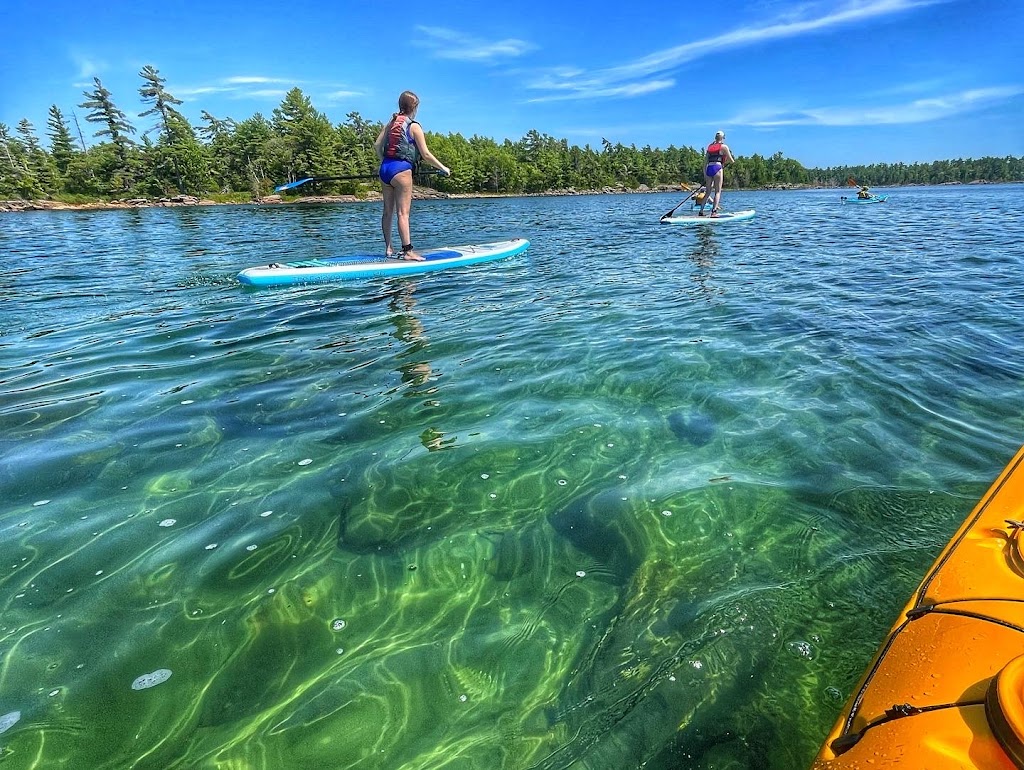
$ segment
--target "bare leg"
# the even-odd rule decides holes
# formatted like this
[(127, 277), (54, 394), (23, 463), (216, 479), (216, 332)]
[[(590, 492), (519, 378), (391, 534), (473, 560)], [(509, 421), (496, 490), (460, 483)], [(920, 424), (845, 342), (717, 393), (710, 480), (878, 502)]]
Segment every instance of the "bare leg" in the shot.
[(704, 209), (708, 202), (712, 200), (713, 188), (713, 177), (705, 176), (704, 189), (705, 193), (700, 206), (699, 216), (704, 216)]
[(720, 211), (721, 203), (721, 199), (724, 177), (724, 172), (720, 169), (713, 179), (712, 182), (714, 189), (714, 202), (712, 210), (712, 215), (716, 215)]
[(393, 256), (394, 252), (392, 244), (392, 225), (395, 209), (395, 190), (390, 185), (382, 183), (383, 209), (381, 224), (385, 245), (385, 255), (389, 257)]
[(425, 259), (415, 251), (405, 247), (411, 244), (410, 225), (410, 214), (411, 210), (413, 178), (411, 170), (401, 172), (393, 178), (391, 183), (396, 201), (397, 226), (402, 243), (403, 253), (402, 258), (415, 261), (421, 261)]

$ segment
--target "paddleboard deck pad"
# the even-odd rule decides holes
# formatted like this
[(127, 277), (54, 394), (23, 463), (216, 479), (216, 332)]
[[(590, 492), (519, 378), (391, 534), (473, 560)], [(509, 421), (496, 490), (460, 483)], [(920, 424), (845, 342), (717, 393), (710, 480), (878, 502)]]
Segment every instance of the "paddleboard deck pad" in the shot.
[(701, 216), (697, 214), (691, 214), (661, 218), (661, 222), (670, 224), (699, 225), (707, 224), (712, 225), (747, 220), (753, 218), (755, 214), (755, 209), (732, 212), (722, 212), (715, 216), (708, 214)]
[(518, 238), (510, 240), (485, 244), (448, 247), (421, 251), (424, 261), (413, 261), (376, 255), (351, 255), (277, 263), (247, 268), (236, 276), (241, 283), (254, 286), (268, 286), (411, 275), (499, 260), (524, 253), (530, 245), (528, 240)]

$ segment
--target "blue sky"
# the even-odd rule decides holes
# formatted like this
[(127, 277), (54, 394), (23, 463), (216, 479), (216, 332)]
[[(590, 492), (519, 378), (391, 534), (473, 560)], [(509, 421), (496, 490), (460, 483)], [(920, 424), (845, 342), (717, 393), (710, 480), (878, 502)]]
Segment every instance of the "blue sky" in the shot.
[(149, 126), (139, 118), (140, 68), (155, 65), (194, 124), (202, 111), (239, 120), (260, 112), (269, 117), (287, 90), (298, 85), (334, 123), (356, 110), (366, 119), (386, 120), (394, 110), (398, 93), (409, 88), (421, 96), (420, 120), (427, 130), (518, 140), (532, 128), (575, 144), (600, 147), (602, 139), (640, 146), (703, 146), (722, 128), (735, 155), (783, 153), (809, 167), (1024, 154), (1024, 0), (722, 0), (712, 3), (527, 0), (377, 3), (239, 0), (170, 3), (7, 0), (0, 7), (6, 41), (0, 52), (0, 121), (12, 127), (27, 117), (44, 137), (48, 106), (56, 103), (69, 119), (97, 75), (141, 132)]

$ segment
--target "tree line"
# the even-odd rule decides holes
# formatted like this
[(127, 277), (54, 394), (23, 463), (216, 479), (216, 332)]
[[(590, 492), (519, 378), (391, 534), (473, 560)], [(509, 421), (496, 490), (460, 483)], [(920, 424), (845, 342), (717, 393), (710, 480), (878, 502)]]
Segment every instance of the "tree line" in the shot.
[[(96, 141), (88, 143), (77, 113), (71, 110), (71, 121), (56, 104), (49, 107), (45, 147), (32, 123), (23, 118), (13, 131), (0, 122), (0, 198), (86, 200), (179, 195), (263, 197), (277, 184), (309, 176), (361, 176), (370, 183), (379, 165), (372, 145), (382, 125), (350, 111), (342, 123), (333, 124), (298, 87), (290, 90), (268, 118), (259, 113), (240, 121), (201, 111), (202, 125), (194, 126), (177, 108), (183, 102), (172, 95), (158, 70), (148, 64), (140, 70), (139, 96), (146, 109), (137, 116), (151, 122), (141, 133), (97, 77), (78, 106)], [(692, 184), (702, 181), (703, 150), (690, 147), (640, 148), (603, 139), (599, 148), (574, 145), (532, 129), (518, 141), (425, 132), (432, 151), (452, 169), (451, 177), (431, 177), (428, 184), (449, 193), (530, 193), (557, 190)], [(1004, 157), (809, 169), (778, 152), (768, 158), (757, 154), (738, 157), (725, 177), (728, 188), (751, 188), (799, 185), (843, 186), (851, 179), (873, 186), (983, 181), (1002, 182), (1024, 180), (1024, 158)], [(317, 183), (319, 193), (358, 192), (361, 183), (356, 179)]]

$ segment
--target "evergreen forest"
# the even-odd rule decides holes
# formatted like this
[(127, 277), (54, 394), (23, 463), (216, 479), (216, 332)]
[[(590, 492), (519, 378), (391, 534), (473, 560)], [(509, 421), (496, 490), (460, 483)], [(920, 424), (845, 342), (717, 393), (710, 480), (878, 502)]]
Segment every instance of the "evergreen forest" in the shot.
[[(308, 176), (362, 178), (315, 183), (317, 193), (356, 193), (374, 177), (378, 164), (372, 145), (382, 125), (351, 111), (341, 123), (333, 124), (298, 87), (290, 90), (269, 117), (257, 113), (241, 121), (201, 112), (201, 125), (193, 125), (177, 108), (183, 103), (169, 92), (159, 71), (147, 64), (140, 72), (139, 98), (146, 109), (134, 120), (117, 106), (113, 96), (97, 77), (81, 103), (67, 113), (56, 105), (50, 107), (43, 139), (34, 124), (23, 118), (14, 129), (0, 122), (0, 199), (51, 199), (69, 202), (186, 195), (223, 200), (247, 200), (268, 195), (276, 185)], [(583, 191), (620, 186), (629, 189), (700, 182), (703, 150), (690, 147), (640, 148), (603, 139), (600, 147), (570, 145), (567, 141), (533, 130), (517, 141), (426, 132), (429, 149), (452, 169), (452, 177), (424, 176), (421, 181), (443, 192), (520, 194), (572, 189)], [(726, 176), (726, 187), (745, 189), (794, 185), (845, 186), (850, 178), (871, 186), (1024, 181), (1024, 158), (1000, 157), (808, 169), (779, 152), (767, 158), (757, 154), (738, 157)]]

